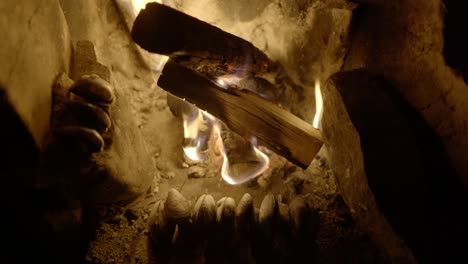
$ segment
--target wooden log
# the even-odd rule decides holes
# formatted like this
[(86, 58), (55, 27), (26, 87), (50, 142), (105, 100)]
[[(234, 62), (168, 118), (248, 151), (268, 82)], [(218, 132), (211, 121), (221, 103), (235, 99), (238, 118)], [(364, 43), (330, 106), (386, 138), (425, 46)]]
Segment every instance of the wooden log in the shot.
[(264, 53), (247, 41), (200, 20), (164, 5), (156, 3), (149, 3), (139, 14), (134, 23), (131, 34), (134, 41), (147, 51), (169, 56), (174, 60), (208, 76), (218, 76), (232, 74), (243, 77), (260, 76), (272, 70), (275, 66)]
[(232, 130), (245, 138), (256, 137), (262, 145), (281, 155), (290, 161), (303, 168), (307, 168), (323, 144), (321, 132), (303, 120), (276, 105), (247, 90), (235, 89), (226, 89), (219, 87), (216, 83), (205, 78), (196, 72), (169, 60), (166, 65), (158, 82), (159, 86), (174, 95), (183, 98), (220, 119)]

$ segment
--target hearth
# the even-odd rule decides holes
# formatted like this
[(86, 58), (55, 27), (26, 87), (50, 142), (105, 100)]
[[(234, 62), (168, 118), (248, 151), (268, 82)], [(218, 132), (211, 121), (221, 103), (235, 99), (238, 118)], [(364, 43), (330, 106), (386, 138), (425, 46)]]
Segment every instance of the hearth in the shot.
[[(2, 257), (12, 262), (40, 261), (65, 263), (414, 263), (450, 262), (463, 256), (468, 237), (466, 222), (467, 201), (468, 90), (462, 76), (464, 63), (454, 43), (457, 17), (463, 12), (452, 12), (454, 3), (448, 3), (448, 14), (444, 14), (442, 0), (390, 1), (376, 0), (239, 0), (159, 1), (137, 0), (44, 0), (36, 1), (3, 1), (0, 5), (0, 29), (6, 34), (0, 47), (0, 114), (5, 123), (1, 133), (5, 156), (1, 158), (3, 224), (7, 229)], [(444, 16), (452, 30), (444, 29)]]

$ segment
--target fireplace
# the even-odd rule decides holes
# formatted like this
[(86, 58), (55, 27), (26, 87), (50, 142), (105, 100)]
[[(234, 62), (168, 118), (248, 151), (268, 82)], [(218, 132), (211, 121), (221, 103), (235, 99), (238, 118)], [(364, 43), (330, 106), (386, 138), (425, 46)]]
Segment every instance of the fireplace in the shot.
[(442, 2), (438, 0), (390, 3), (384, 1), (312, 0), (305, 1), (271, 0), (247, 1), (117, 0), (79, 1), (57, 0), (0, 4), (0, 12), (9, 22), (0, 26), (6, 34), (0, 55), (6, 63), (0, 67), (0, 109), (6, 128), (1, 132), (5, 148), (1, 173), (6, 180), (2, 195), (5, 226), (11, 227), (6, 233), (5, 259), (20, 263), (34, 258), (49, 262), (106, 263), (384, 263), (447, 262), (462, 256), (468, 237), (466, 222), (467, 150), (468, 94), (465, 82), (445, 62)]

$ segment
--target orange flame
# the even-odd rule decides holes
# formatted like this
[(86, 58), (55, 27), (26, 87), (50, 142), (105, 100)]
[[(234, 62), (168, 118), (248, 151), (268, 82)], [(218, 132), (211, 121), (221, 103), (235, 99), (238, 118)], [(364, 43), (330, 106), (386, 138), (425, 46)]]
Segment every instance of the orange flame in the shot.
[(315, 90), (316, 108), (316, 112), (313, 121), (313, 127), (317, 129), (321, 126), (321, 122), (323, 114), (323, 100), (321, 92), (320, 81), (317, 79), (315, 82)]

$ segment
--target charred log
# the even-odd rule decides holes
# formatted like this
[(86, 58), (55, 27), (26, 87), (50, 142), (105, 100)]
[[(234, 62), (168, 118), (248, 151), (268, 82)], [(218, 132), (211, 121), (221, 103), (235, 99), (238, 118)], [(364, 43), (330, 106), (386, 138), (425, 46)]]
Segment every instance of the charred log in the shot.
[(271, 70), (273, 64), (265, 54), (248, 42), (238, 37), (223, 31), (216, 27), (164, 5), (156, 3), (149, 3), (140, 13), (136, 19), (131, 33), (134, 41), (147, 51), (169, 56), (176, 61), (185, 65), (190, 65), (196, 70), (212, 76), (218, 76), (228, 74), (239, 74), (243, 76), (258, 76)]
[(306, 122), (289, 112), (249, 91), (234, 89), (224, 89), (195, 72), (176, 63), (168, 61), (157, 84), (167, 91), (194, 104), (225, 122), (228, 127), (245, 138), (256, 136), (261, 143), (301, 167), (306, 169), (322, 145), (322, 138), (321, 133)]

